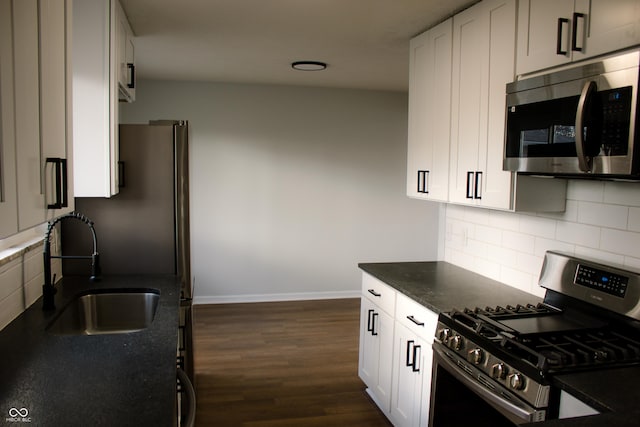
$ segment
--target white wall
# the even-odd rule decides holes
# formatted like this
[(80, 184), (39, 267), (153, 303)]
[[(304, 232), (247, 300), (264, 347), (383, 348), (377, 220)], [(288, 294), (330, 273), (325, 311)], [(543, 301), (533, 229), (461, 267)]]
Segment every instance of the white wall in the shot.
[(598, 259), (603, 261), (640, 269), (640, 183), (570, 180), (568, 184), (567, 204), (566, 211), (560, 214), (518, 214), (452, 205), (446, 206), (445, 235), (445, 260), (523, 290), (542, 296), (544, 292), (538, 285), (538, 277), (545, 251), (550, 249), (566, 251), (580, 256)]
[(437, 259), (438, 205), (409, 199), (405, 196), (407, 99), (404, 93), (293, 87), (154, 81), (141, 80), (138, 85), (136, 103), (129, 105), (121, 104), (123, 123), (143, 123), (150, 119), (189, 119), (191, 127), (191, 195), (192, 269), (195, 280), (196, 302), (212, 302), (356, 296), (361, 282), (357, 262), (407, 261)]

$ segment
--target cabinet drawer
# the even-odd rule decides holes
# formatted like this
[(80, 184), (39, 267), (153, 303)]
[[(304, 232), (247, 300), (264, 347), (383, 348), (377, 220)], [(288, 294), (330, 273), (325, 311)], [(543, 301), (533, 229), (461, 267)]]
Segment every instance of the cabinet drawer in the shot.
[(433, 343), (438, 318), (438, 314), (428, 309), (422, 305), (408, 297), (402, 294), (398, 293), (397, 297), (396, 312), (396, 320), (417, 335), (429, 343)]
[(393, 288), (387, 285), (381, 281), (366, 273), (363, 273), (362, 286), (362, 295), (371, 301), (387, 313), (393, 317), (395, 312), (396, 292)]

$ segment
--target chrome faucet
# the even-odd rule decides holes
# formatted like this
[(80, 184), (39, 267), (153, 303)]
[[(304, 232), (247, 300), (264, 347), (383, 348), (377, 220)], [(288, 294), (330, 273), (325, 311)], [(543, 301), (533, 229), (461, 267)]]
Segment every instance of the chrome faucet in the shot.
[[(72, 212), (48, 222), (48, 227), (45, 235), (43, 255), (44, 261), (44, 275), (43, 296), (43, 310), (51, 310), (55, 309), (54, 296), (56, 292), (55, 283), (55, 276), (51, 277), (51, 258), (68, 259), (91, 259), (91, 273), (90, 280), (95, 281), (99, 280), (100, 276), (99, 255), (97, 251), (97, 240), (93, 221), (81, 214), (76, 212)], [(51, 249), (50, 238), (52, 230), (57, 223), (63, 220), (71, 218), (77, 219), (88, 225), (92, 234), (93, 244), (93, 254), (85, 256), (73, 256), (51, 255)]]

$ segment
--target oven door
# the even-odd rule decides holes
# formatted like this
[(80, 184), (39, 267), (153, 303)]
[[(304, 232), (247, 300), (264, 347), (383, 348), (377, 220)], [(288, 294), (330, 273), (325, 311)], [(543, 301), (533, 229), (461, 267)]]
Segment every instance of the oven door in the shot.
[(439, 427), (457, 425), (472, 425), (476, 427), (497, 427), (506, 426), (511, 427), (521, 424), (545, 420), (545, 410), (536, 409), (527, 404), (500, 385), (436, 341), (433, 345), (433, 364), (429, 421), (429, 427)]

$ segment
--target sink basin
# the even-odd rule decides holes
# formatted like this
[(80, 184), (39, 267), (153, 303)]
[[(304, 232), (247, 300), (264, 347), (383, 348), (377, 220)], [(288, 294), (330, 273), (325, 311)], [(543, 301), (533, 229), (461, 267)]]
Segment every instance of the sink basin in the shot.
[(95, 290), (81, 295), (69, 302), (47, 328), (50, 333), (62, 335), (87, 335), (131, 333), (148, 328), (154, 319), (160, 295), (159, 289), (146, 289), (128, 288), (123, 289)]

